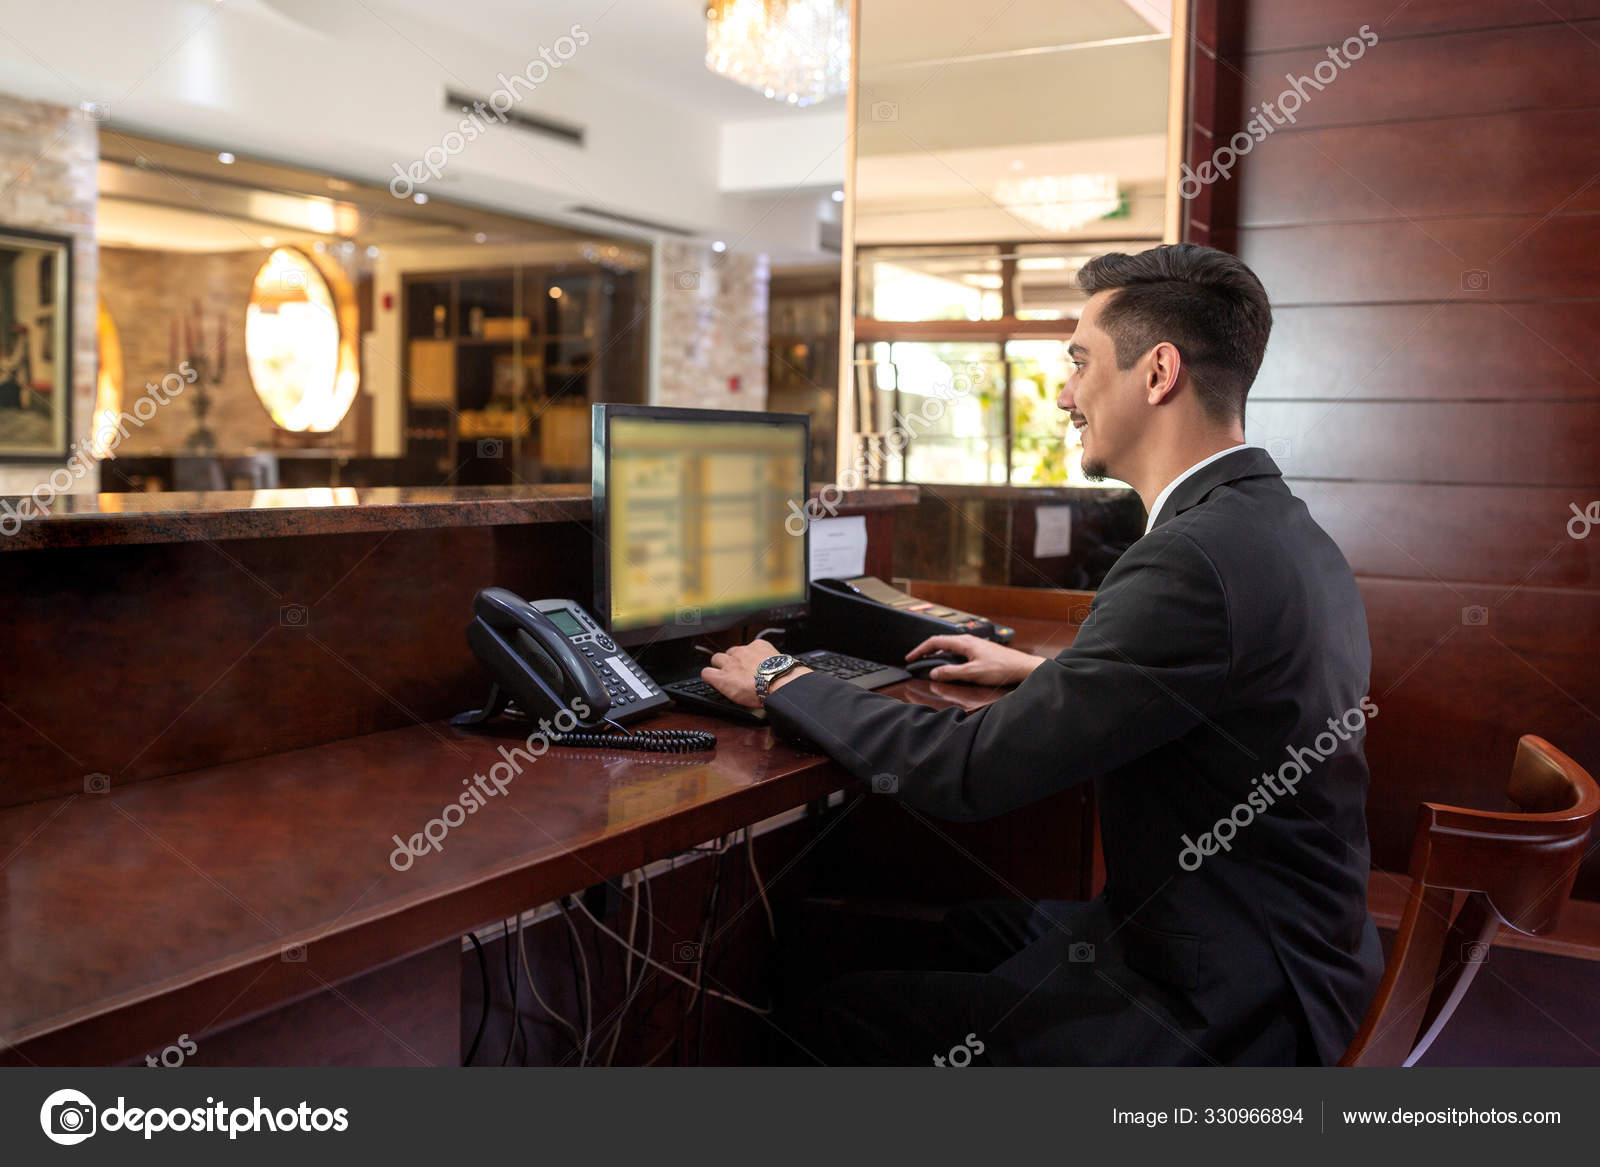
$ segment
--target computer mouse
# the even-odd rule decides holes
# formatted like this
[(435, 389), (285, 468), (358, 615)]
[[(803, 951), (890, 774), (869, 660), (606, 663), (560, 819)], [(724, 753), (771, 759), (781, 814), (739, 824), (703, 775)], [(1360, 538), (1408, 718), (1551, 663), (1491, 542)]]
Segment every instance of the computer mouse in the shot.
[(943, 665), (956, 665), (965, 663), (969, 658), (953, 653), (935, 653), (905, 663), (903, 667), (915, 677), (920, 678), (926, 678), (933, 669)]

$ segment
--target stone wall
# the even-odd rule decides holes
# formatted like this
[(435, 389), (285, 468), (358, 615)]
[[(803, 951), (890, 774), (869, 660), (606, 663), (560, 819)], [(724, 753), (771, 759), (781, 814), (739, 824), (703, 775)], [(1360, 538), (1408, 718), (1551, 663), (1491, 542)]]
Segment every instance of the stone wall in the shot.
[(689, 407), (761, 410), (766, 408), (769, 266), (765, 254), (715, 253), (708, 246), (674, 241), (661, 244), (659, 274), (657, 404)]
[[(219, 452), (238, 452), (270, 444), (275, 427), (253, 389), (246, 365), (244, 339), (246, 312), (255, 275), (267, 258), (267, 249), (214, 253), (191, 253), (106, 247), (101, 252), (101, 296), (121, 338), (125, 408), (190, 357), (181, 329), (174, 354), (171, 324), (196, 317), (202, 322), (193, 346), (204, 358), (193, 367), (207, 370), (210, 409), (205, 422), (216, 438)], [(119, 441), (117, 455), (180, 451), (196, 425), (192, 391), (187, 388), (140, 428), (129, 427), (128, 437)], [(220, 355), (220, 379), (214, 379)]]

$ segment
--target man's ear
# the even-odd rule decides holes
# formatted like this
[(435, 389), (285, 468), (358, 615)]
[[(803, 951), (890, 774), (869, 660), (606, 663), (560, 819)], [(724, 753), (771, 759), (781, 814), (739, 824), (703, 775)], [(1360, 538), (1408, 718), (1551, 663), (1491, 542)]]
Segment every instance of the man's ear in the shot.
[(1146, 391), (1147, 403), (1153, 406), (1165, 403), (1175, 391), (1182, 367), (1181, 356), (1175, 345), (1169, 342), (1161, 342), (1153, 348), (1147, 358)]

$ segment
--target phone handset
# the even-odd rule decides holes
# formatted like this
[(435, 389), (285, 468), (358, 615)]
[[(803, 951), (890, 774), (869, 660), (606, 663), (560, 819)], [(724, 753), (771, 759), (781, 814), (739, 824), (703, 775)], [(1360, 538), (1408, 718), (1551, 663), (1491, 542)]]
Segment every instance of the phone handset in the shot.
[(518, 632), (527, 636), (548, 656), (562, 678), (577, 690), (572, 699), (574, 707), (580, 699), (585, 710), (571, 709), (586, 727), (604, 723), (612, 701), (599, 675), (544, 613), (506, 588), (481, 589), (474, 601), (475, 619), (468, 629), (468, 642), (529, 716), (549, 715), (568, 707), (566, 699), (552, 689), (538, 669), (529, 667), (523, 645), (515, 643)]

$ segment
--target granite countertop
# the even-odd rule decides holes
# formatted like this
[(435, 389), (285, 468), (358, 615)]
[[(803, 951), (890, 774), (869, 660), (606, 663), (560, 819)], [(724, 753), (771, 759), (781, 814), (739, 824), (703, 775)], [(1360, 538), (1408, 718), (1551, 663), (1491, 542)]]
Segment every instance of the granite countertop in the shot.
[[(585, 483), (503, 486), (445, 487), (319, 488), (205, 492), (109, 493), (57, 496), (43, 514), (26, 496), (0, 498), (0, 552), (40, 549), (183, 542), (432, 528), (584, 521), (591, 519), (590, 487)], [(915, 486), (884, 486), (843, 492), (840, 509), (857, 510), (915, 503), (919, 493)]]

